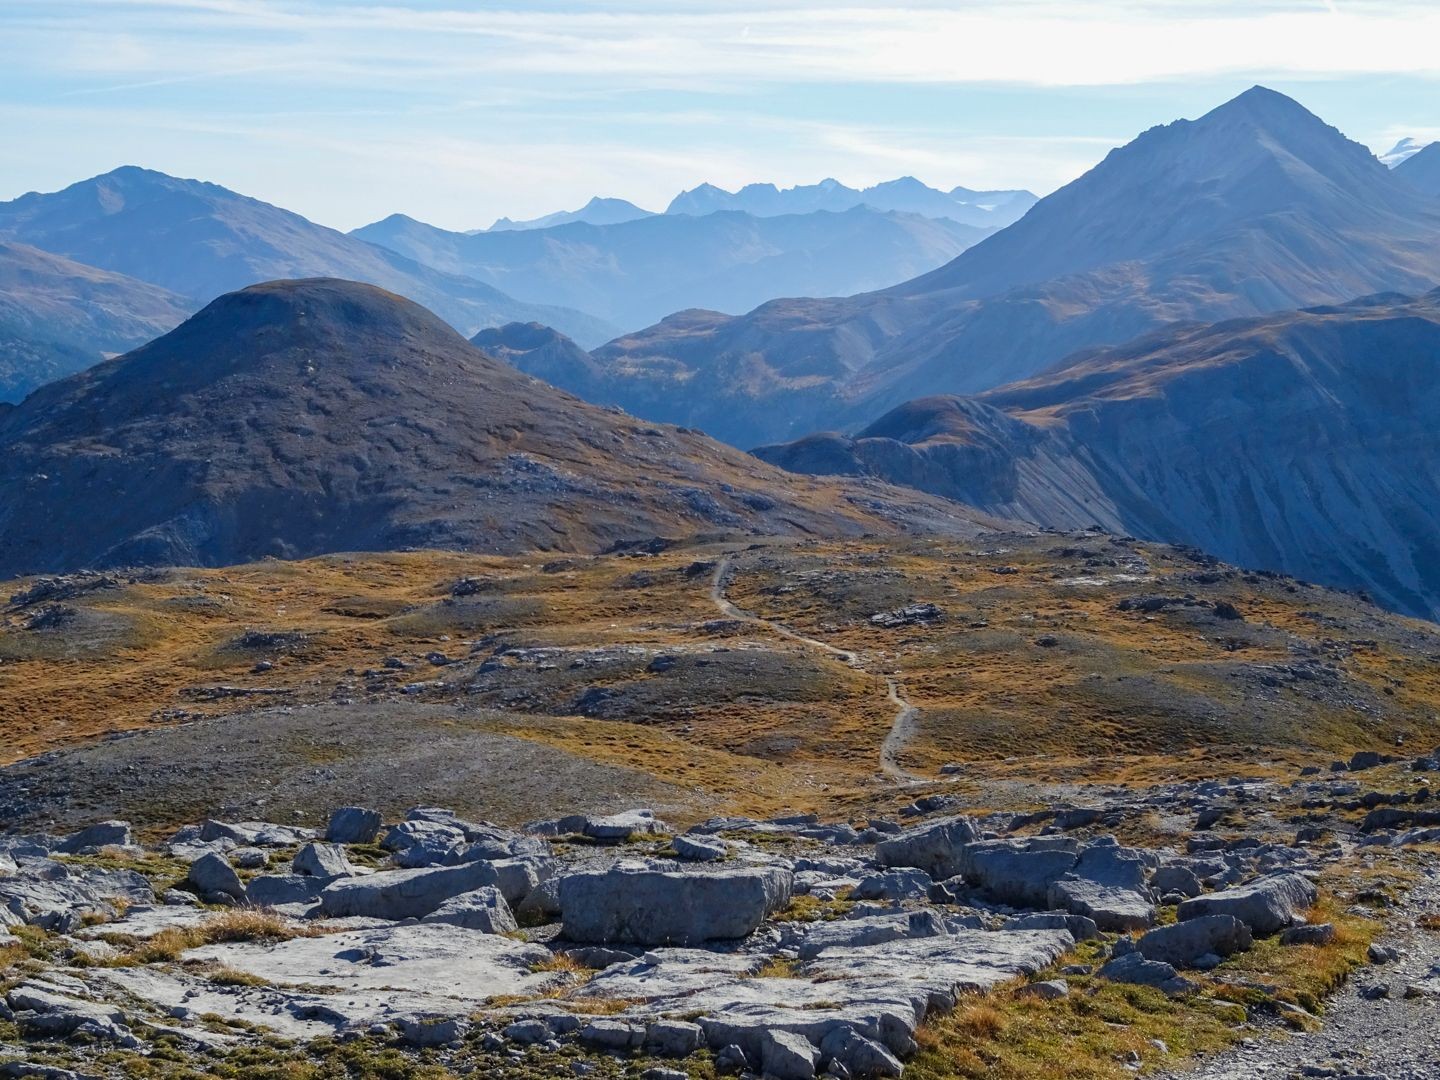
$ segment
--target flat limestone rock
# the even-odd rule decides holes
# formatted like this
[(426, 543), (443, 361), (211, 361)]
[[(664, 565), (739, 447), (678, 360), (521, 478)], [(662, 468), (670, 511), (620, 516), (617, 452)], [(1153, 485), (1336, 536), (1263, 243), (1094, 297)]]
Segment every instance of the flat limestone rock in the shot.
[(886, 983), (917, 988), (943, 998), (965, 992), (984, 992), (1015, 976), (1032, 974), (1049, 965), (1074, 946), (1074, 937), (1064, 929), (1003, 931), (961, 930), (948, 937), (913, 938), (872, 946), (828, 949), (799, 968), (803, 977), (820, 979), (833, 989), (840, 983)]
[(529, 966), (550, 958), (548, 949), (445, 924), (413, 924), (295, 939), (272, 945), (240, 943), (207, 946), (185, 953), (185, 959), (208, 960), (278, 982), (318, 982), (356, 989), (391, 988), (441, 994), (459, 1001), (482, 1001), (493, 996), (532, 993), (552, 977), (531, 975)]
[(751, 977), (765, 964), (766, 958), (760, 955), (714, 953), (696, 949), (664, 948), (649, 951), (632, 962), (613, 964), (597, 974), (575, 996), (582, 998), (603, 998), (649, 1002), (684, 998), (743, 980), (752, 981)]
[(74, 936), (83, 939), (94, 940), (113, 934), (123, 935), (140, 940), (148, 940), (164, 930), (197, 926), (216, 918), (216, 912), (204, 908), (175, 905), (160, 905), (156, 906), (137, 906), (129, 908), (121, 919), (109, 923), (83, 928), (75, 932)]

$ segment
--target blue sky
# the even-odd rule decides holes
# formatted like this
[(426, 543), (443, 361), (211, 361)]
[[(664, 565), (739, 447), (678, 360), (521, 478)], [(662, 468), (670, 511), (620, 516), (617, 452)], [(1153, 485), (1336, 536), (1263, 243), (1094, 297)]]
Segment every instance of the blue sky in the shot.
[(1042, 194), (1080, 174), (1113, 147), (1154, 124), (1201, 113), (1258, 81), (1290, 94), (1352, 137), (1382, 151), (1403, 135), (1440, 139), (1440, 6), (1429, 0), (1312, 3), (1034, 0), (823, 4), (789, 0), (560, 0), (470, 4), (456, 0), (0, 0), (0, 198), (56, 188), (125, 163), (219, 182), (346, 229), (398, 210), (452, 229), (482, 227), (501, 215), (524, 217), (580, 205), (592, 194), (615, 195), (660, 210), (675, 192), (705, 180), (730, 187), (761, 179), (790, 184), (832, 176), (857, 186), (908, 173), (937, 186), (1028, 187)]

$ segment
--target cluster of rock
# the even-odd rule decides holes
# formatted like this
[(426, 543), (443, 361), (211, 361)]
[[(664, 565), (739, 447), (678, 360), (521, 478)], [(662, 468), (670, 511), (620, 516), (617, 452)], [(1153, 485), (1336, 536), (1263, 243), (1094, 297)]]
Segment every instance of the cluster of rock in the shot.
[[(0, 926), (27, 924), (73, 938), (70, 947), (93, 955), (173, 926), (200, 926), (220, 908), (265, 907), (298, 928), (290, 941), (219, 941), (190, 949), (183, 958), (247, 972), (256, 986), (216, 987), (186, 964), (84, 968), (32, 977), (7, 994), (5, 1009), (29, 1036), (130, 1040), (136, 1027), (158, 1027), (213, 1039), (190, 1021), (217, 1014), (297, 1036), (385, 1031), (410, 1044), (443, 1046), (476, 1037), (501, 1054), (576, 1042), (588, 1051), (682, 1056), (708, 1047), (721, 1067), (780, 1078), (899, 1076), (924, 1017), (971, 994), (1051, 969), (1081, 939), (1106, 938), (1097, 976), (1183, 994), (1194, 987), (1182, 971), (1211, 969), (1259, 937), (1284, 932), (1296, 944), (1323, 939), (1327, 929), (1303, 924), (1316, 897), (1314, 852), (1304, 847), (1197, 836), (1181, 851), (1127, 847), (1104, 835), (1081, 838), (1064, 830), (1094, 824), (1100, 811), (1079, 809), (978, 819), (944, 815), (911, 825), (873, 818), (861, 827), (806, 818), (712, 820), (678, 835), (649, 811), (555, 819), (514, 831), (435, 808), (417, 808), (389, 826), (371, 809), (337, 810), (324, 833), (286, 825), (209, 821), (179, 830), (159, 851), (189, 864), (184, 884), (157, 896), (139, 873), (88, 868), (55, 856), (134, 848), (125, 823), (105, 822), (66, 839), (0, 837)], [(826, 920), (797, 920), (797, 896), (829, 907)], [(1063, 977), (1033, 982), (1029, 992), (1056, 997), (1069, 992)], [(499, 998), (491, 1025), (474, 1031), (471, 1016)], [(941, 796), (908, 808), (914, 819), (947, 807)], [(1206, 797), (1246, 798), (1245, 785), (1216, 785)], [(1156, 926), (1159, 905), (1176, 905), (1176, 923)], [(784, 856), (766, 836), (795, 840)], [(115, 1003), (149, 1001), (152, 1015)], [(581, 980), (562, 969), (579, 965), (594, 973)]]

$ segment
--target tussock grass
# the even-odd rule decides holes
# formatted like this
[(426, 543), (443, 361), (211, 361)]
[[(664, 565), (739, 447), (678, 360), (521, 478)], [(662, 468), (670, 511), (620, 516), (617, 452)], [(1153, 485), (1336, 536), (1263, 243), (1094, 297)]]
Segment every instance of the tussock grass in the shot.
[(855, 904), (842, 896), (831, 900), (823, 900), (807, 893), (793, 897), (789, 905), (771, 918), (776, 922), (804, 922), (833, 921), (843, 917)]
[(545, 972), (569, 974), (588, 977), (593, 971), (578, 961), (573, 954), (564, 952), (557, 952), (547, 959), (530, 965), (530, 972), (535, 973), (541, 973)]

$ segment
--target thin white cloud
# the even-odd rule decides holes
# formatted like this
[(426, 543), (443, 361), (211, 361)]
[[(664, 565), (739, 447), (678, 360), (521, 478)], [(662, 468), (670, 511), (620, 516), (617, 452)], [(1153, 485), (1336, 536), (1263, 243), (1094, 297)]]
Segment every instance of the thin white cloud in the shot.
[[(1326, 4), (1170, 4), (1013, 2), (885, 7), (773, 2), (762, 7), (713, 4), (572, 3), (548, 10), (424, 4), (371, 5), (291, 0), (108, 0), (100, 6), (83, 0), (20, 0), (11, 26), (103, 43), (112, 31), (175, 45), (142, 56), (146, 73), (163, 64), (174, 72), (215, 70), (216, 59), (261, 49), (297, 82), (368, 73), (400, 82), (483, 74), (629, 78), (717, 78), (788, 82), (825, 80), (1059, 86), (1120, 85), (1239, 72), (1308, 76), (1372, 73), (1440, 76), (1440, 12), (1432, 2)], [(99, 49), (82, 48), (52, 55), (60, 66), (79, 58), (87, 70)], [(124, 66), (124, 54), (110, 58), (109, 71)], [(96, 14), (87, 21), (72, 17), (87, 10)]]

